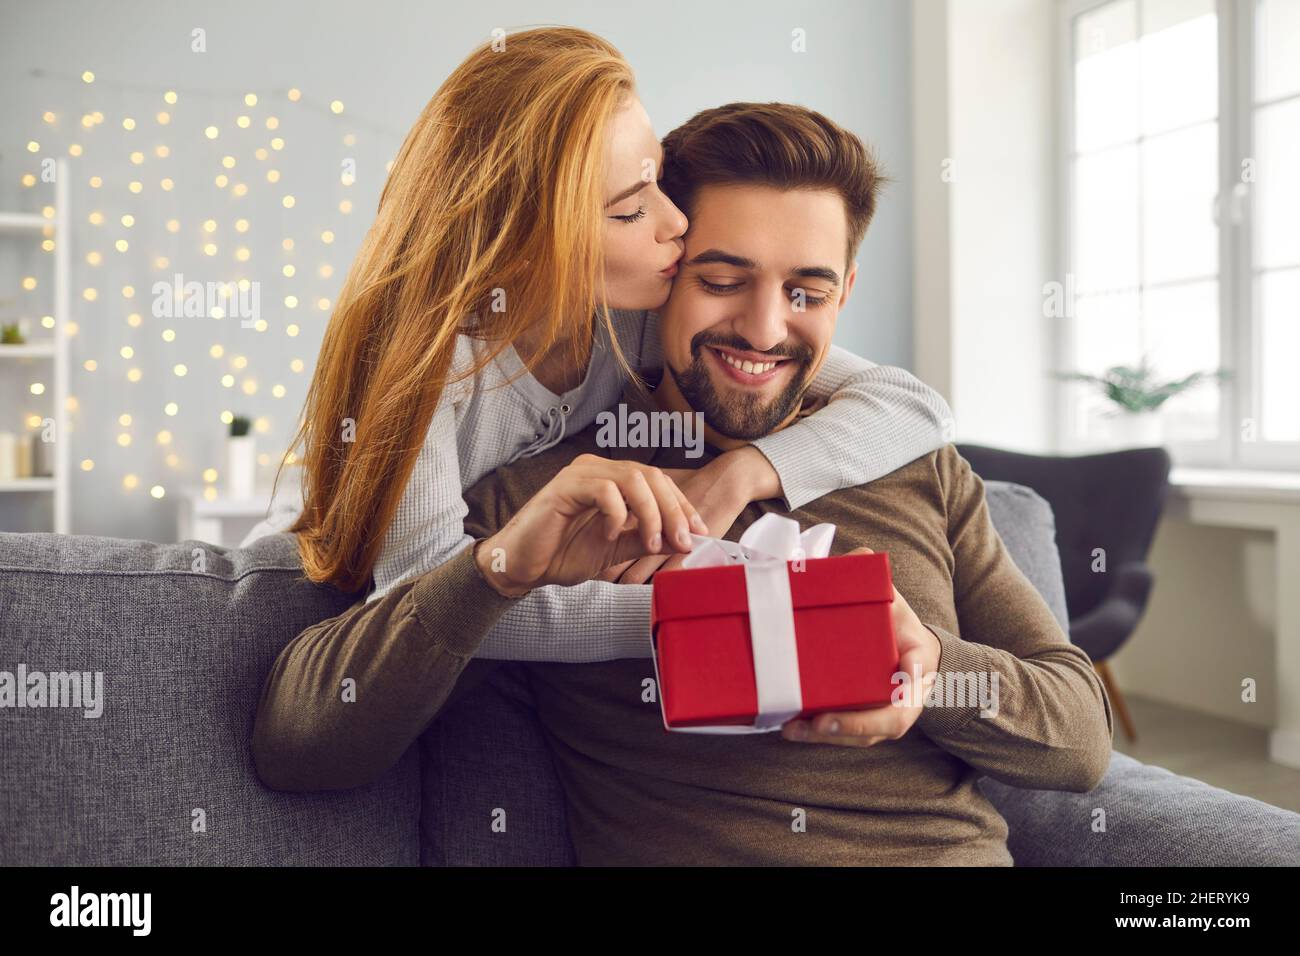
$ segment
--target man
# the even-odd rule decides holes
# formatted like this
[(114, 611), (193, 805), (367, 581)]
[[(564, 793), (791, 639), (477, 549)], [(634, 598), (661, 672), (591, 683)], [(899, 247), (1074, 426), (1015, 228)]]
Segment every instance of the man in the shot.
[[(967, 699), (954, 706), (893, 706), (790, 722), (778, 733), (737, 737), (665, 733), (647, 659), (591, 664), (520, 664), (565, 791), (571, 838), (580, 863), (1009, 864), (1005, 823), (975, 785), (981, 772), (1020, 786), (1085, 791), (1098, 784), (1108, 765), (1112, 735), (1110, 705), (1085, 653), (1070, 644), (1048, 607), (1012, 562), (990, 521), (980, 480), (950, 444), (869, 485), (830, 494), (791, 514), (804, 527), (827, 521), (837, 525), (833, 554), (864, 548), (889, 552), (896, 590), (894, 617), (901, 653), (948, 686), (950, 676), (983, 675), (998, 691), (992, 708)], [(272, 787), (307, 789), (360, 785), (392, 765), (438, 713), (475, 679), (495, 680), (492, 662), (467, 661), (520, 582), (491, 560), (491, 543), (546, 483), (583, 454), (631, 460), (666, 469), (699, 467), (713, 454), (785, 426), (803, 411), (808, 386), (828, 351), (836, 320), (856, 281), (855, 253), (875, 208), (879, 177), (861, 141), (814, 112), (787, 105), (734, 104), (700, 114), (665, 139), (664, 188), (692, 220), (680, 274), (660, 320), (663, 368), (651, 392), (629, 387), (621, 413), (703, 412), (708, 454), (690, 458), (687, 447), (606, 447), (600, 424), (552, 449), (499, 470), (469, 491), (467, 529), (483, 541), (437, 572), (300, 636), (278, 659), (259, 708), (254, 747), (259, 772)], [(760, 515), (781, 506), (771, 501), (751, 505), (726, 536), (734, 540)], [(357, 703), (339, 704), (336, 689), (347, 676), (357, 681)], [(804, 828), (790, 826), (799, 810), (807, 817)]]

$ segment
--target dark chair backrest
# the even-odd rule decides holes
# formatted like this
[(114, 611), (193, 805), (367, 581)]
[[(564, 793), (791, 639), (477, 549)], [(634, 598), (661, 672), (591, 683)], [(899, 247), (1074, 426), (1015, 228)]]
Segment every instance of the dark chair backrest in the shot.
[(1145, 562), (1166, 499), (1171, 459), (1165, 448), (1140, 448), (1078, 456), (1038, 456), (977, 445), (958, 444), (957, 449), (982, 479), (1008, 481), (1030, 486), (1053, 507), (1070, 619), (1074, 620), (1094, 609), (1105, 598), (1109, 576), (1093, 571), (1096, 549), (1104, 549), (1105, 566), (1109, 571), (1127, 562)]

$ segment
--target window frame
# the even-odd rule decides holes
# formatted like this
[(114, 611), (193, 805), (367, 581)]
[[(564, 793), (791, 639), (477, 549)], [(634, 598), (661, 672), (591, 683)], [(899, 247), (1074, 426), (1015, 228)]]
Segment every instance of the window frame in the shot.
[[(1260, 305), (1255, 294), (1253, 251), (1254, 229), (1253, 190), (1240, 182), (1241, 159), (1254, 156), (1255, 105), (1254, 101), (1256, 0), (1214, 0), (1218, 26), (1218, 186), (1214, 214), (1218, 226), (1219, 364), (1234, 374), (1220, 385), (1218, 436), (1210, 441), (1165, 443), (1179, 466), (1231, 469), (1300, 470), (1300, 442), (1246, 441), (1243, 432), (1248, 409), (1260, 409), (1261, 368), (1259, 358)], [(1076, 18), (1116, 0), (1058, 0), (1057, 48), (1062, 51), (1057, 79), (1058, 114), (1057, 141), (1058, 205), (1057, 270), (1071, 288), (1075, 259), (1075, 109)], [(1096, 449), (1094, 444), (1078, 434), (1083, 384), (1058, 381), (1054, 389), (1057, 430), (1057, 450), (1069, 453)], [(1055, 324), (1053, 355), (1059, 370), (1076, 370), (1074, 303)]]

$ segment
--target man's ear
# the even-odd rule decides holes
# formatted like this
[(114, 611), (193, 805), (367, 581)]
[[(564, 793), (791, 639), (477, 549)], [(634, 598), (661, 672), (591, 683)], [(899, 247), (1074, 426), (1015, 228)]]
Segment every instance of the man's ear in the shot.
[(839, 309), (842, 310), (847, 302), (854, 286), (858, 269), (858, 263), (854, 260), (846, 276), (839, 304)]

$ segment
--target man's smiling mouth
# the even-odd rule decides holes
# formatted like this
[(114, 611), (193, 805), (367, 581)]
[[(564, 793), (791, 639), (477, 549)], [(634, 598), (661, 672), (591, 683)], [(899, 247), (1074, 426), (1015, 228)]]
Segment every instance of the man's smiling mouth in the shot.
[(766, 356), (713, 346), (706, 346), (707, 350), (716, 357), (720, 366), (733, 380), (746, 384), (762, 384), (772, 380), (791, 359), (787, 356)]

